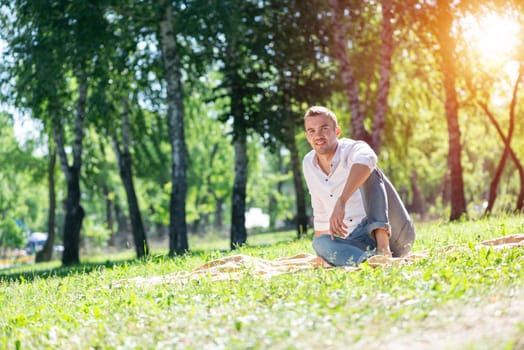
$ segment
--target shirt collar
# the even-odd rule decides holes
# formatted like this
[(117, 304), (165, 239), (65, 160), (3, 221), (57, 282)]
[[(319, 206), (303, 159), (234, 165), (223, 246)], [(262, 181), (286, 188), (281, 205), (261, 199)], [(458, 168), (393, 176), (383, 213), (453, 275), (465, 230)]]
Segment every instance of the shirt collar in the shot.
[[(341, 157), (341, 152), (340, 141), (339, 143), (338, 141), (336, 150), (330, 165), (331, 170), (334, 170), (332, 169), (336, 168), (340, 161)], [(313, 158), (313, 165), (319, 169), (320, 169), (320, 167), (317, 154), (315, 152), (315, 156)]]

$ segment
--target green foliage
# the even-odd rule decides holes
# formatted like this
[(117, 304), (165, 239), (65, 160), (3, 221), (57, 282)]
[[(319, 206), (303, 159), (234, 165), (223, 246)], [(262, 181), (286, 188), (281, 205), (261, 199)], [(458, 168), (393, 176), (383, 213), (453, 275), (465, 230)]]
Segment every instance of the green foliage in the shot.
[[(232, 175), (234, 171), (233, 167), (234, 161), (233, 149), (231, 145), (230, 128), (217, 120), (221, 111), (220, 107), (223, 101), (216, 101), (216, 103), (203, 104), (201, 100), (206, 100), (210, 85), (214, 84), (214, 77), (210, 75), (208, 84), (193, 84), (194, 91), (192, 95), (188, 97), (186, 105), (187, 125), (186, 133), (189, 153), (187, 210), (187, 216), (188, 222), (203, 219), (210, 221), (214, 216), (217, 207), (222, 203), (226, 204), (230, 202), (233, 179)], [(203, 222), (204, 225), (210, 226), (210, 222)]]
[(25, 233), (23, 229), (17, 225), (13, 218), (6, 218), (4, 219), (0, 219), (0, 246), (3, 248), (20, 248), (24, 246), (25, 242)]
[(98, 248), (104, 247), (109, 239), (111, 232), (102, 222), (89, 216), (84, 219), (82, 230), (83, 228), (83, 237), (89, 241), (91, 246)]
[(42, 174), (46, 174), (46, 159), (40, 156), (34, 156), (35, 145), (28, 141), (21, 145), (15, 137), (13, 123), (5, 113), (0, 113), (0, 166), (1, 170), (0, 175), (0, 218), (12, 220), (19, 219), (32, 231), (44, 230), (47, 206), (46, 187)]
[[(131, 119), (134, 180), (146, 227), (167, 226), (169, 222), (170, 158), (164, 75), (156, 30), (158, 9), (154, 3), (121, 1), (18, 1), (2, 1), (0, 36), (6, 43), (1, 62), (1, 101), (42, 122), (41, 138), (20, 145), (12, 133), (12, 117), (2, 113), (0, 124), (0, 213), (6, 218), (22, 218), (31, 229), (45, 231), (47, 208), (46, 159), (32, 151), (41, 149), (51, 135), (50, 119), (57, 116), (65, 132), (66, 144), (71, 145), (78, 90), (77, 72), (83, 66), (90, 82), (83, 155), (82, 182), (82, 204), (88, 216), (97, 218), (93, 225), (104, 228), (108, 197), (127, 212), (115, 157), (111, 149), (112, 136), (120, 137), (123, 99), (127, 100)], [(328, 104), (336, 111), (344, 130), (349, 132), (350, 118), (347, 97), (341, 85), (337, 61), (333, 59), (332, 20), (328, 1), (211, 1), (204, 0), (175, 3), (176, 40), (181, 54), (182, 78), (184, 83), (186, 135), (189, 156), (187, 206), (187, 219), (202, 231), (216, 231), (212, 221), (222, 213), (227, 225), (234, 171), (233, 167), (231, 97), (241, 95), (245, 109), (239, 119), (257, 133), (250, 134), (247, 203), (271, 214), (273, 221), (288, 219), (296, 214), (288, 154), (283, 151), (295, 137), (301, 157), (309, 150), (301, 129), (303, 111), (311, 104)], [(431, 7), (423, 2), (412, 8), (402, 1), (394, 1), (395, 48), (388, 110), (379, 165), (384, 168), (408, 205), (413, 199), (413, 179), (415, 175), (427, 209), (426, 217), (445, 218), (449, 209), (447, 147), (448, 142), (441, 75), (430, 26), (419, 26), (431, 15)], [(472, 55), (470, 41), (458, 41), (457, 57), (463, 173), (469, 217), (480, 217), (490, 182), (502, 152), (502, 143), (483, 111), (474, 103), (477, 98), (486, 99), (505, 133), (508, 128), (508, 103), (514, 81), (505, 69), (480, 65), (484, 60)], [(355, 63), (355, 79), (360, 82), (362, 102), (368, 117), (374, 113), (380, 55), (380, 11), (375, 1), (341, 1), (346, 10), (349, 58)], [(499, 189), (495, 212), (512, 211), (520, 187), (518, 175), (512, 162), (508, 161)], [(454, 15), (497, 10), (490, 0), (476, 8), (471, 1), (458, 1)], [(524, 157), (524, 123), (516, 122), (512, 145), (520, 160)], [(66, 195), (64, 176), (57, 176), (57, 197), (59, 203)], [(515, 115), (523, 115), (519, 98)], [(57, 217), (63, 219), (62, 206), (58, 205)], [(515, 11), (515, 15), (523, 24), (522, 11)], [(517, 3), (507, 1), (501, 9)]]

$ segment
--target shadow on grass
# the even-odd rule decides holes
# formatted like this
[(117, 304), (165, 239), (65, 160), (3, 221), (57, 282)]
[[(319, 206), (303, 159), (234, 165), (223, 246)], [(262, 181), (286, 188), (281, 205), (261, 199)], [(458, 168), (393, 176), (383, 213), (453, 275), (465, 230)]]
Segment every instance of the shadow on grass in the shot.
[[(209, 254), (209, 251), (190, 251), (182, 255), (168, 256), (170, 255), (152, 255), (142, 258), (119, 259), (96, 262), (86, 262), (74, 265), (68, 266), (63, 265), (49, 268), (41, 267), (37, 264), (22, 265), (6, 269), (0, 272), (0, 281), (12, 282), (31, 281), (41, 278), (43, 279), (50, 278), (62, 278), (74, 275), (78, 275), (87, 274), (98, 271), (102, 269), (112, 269), (116, 267), (151, 263), (184, 257), (201, 256), (199, 255)], [(228, 251), (219, 251), (225, 253)]]
[[(210, 252), (216, 252), (223, 255), (236, 254), (237, 250), (223, 249), (197, 249), (189, 251), (182, 255), (152, 255), (142, 258), (136, 258), (118, 259), (95, 262), (86, 262), (70, 266), (58, 266), (46, 268), (45, 265), (50, 263), (22, 265), (2, 270), (0, 270), (0, 281), (11, 282), (32, 281), (36, 279), (57, 278), (62, 278), (74, 275), (88, 274), (103, 269), (112, 269), (116, 267), (159, 262), (169, 259), (189, 258), (196, 257), (208, 256)], [(268, 243), (247, 244), (242, 247), (251, 248), (265, 248), (292, 241), (299, 240), (295, 236), (295, 239), (285, 239)]]
[(23, 281), (32, 281), (39, 278), (52, 278), (57, 277), (61, 278), (78, 274), (86, 274), (105, 268), (112, 268), (116, 266), (140, 263), (146, 260), (134, 259), (129, 259), (125, 260), (120, 260), (101, 262), (90, 262), (69, 266), (61, 266), (45, 268), (46, 267), (40, 267), (39, 264), (22, 265), (5, 269), (4, 271), (0, 271), (0, 281), (12, 282)]

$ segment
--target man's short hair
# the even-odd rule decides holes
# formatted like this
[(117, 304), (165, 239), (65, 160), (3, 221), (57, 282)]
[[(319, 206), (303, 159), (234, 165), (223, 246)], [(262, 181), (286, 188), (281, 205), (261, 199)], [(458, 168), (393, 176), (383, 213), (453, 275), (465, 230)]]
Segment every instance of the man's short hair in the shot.
[(333, 120), (335, 124), (335, 126), (338, 126), (338, 123), (336, 115), (329, 109), (323, 106), (311, 106), (306, 112), (304, 116), (304, 123), (307, 118), (317, 116), (326, 116)]

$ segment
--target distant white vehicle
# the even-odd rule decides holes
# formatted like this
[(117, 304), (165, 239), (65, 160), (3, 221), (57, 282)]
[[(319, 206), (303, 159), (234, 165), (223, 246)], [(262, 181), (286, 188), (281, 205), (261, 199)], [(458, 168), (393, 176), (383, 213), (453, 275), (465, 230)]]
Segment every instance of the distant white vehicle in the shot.
[(245, 214), (245, 224), (246, 228), (262, 228), (266, 229), (268, 228), (270, 223), (270, 219), (269, 215), (263, 213), (262, 209), (260, 208), (250, 208)]
[[(35, 253), (42, 249), (48, 237), (48, 233), (40, 232), (32, 232), (28, 238), (28, 241), (25, 247), (26, 254), (37, 254)], [(63, 252), (64, 248), (63, 245), (54, 245), (53, 248), (54, 251), (59, 253)]]
[(25, 247), (26, 252), (29, 254), (34, 254), (38, 251), (42, 249), (48, 237), (48, 234), (43, 232), (34, 232), (29, 235), (27, 243)]

